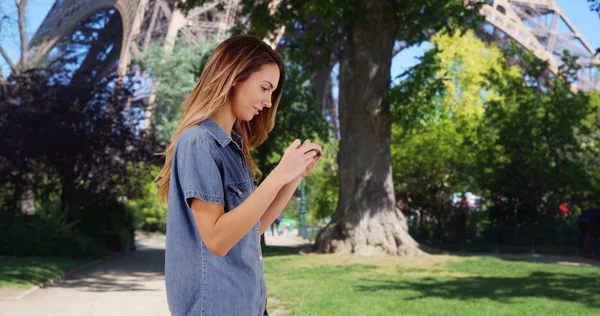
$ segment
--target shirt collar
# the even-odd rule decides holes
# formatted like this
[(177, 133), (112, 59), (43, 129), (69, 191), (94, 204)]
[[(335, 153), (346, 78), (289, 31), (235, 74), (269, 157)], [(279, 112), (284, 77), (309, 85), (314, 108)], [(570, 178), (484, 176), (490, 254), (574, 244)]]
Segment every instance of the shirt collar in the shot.
[(223, 130), (221, 126), (216, 123), (210, 116), (208, 118), (201, 122), (200, 126), (204, 127), (217, 141), (222, 147), (226, 146), (233, 140), (240, 149), (242, 148), (243, 141), (241, 137), (233, 128), (231, 132), (233, 138), (230, 138), (228, 134)]

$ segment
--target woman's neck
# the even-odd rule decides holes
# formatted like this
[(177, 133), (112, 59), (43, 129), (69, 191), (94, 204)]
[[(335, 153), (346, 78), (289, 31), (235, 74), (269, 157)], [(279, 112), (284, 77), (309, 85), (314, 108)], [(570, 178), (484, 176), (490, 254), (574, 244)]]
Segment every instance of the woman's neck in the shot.
[(231, 132), (234, 124), (237, 118), (235, 116), (232, 112), (228, 103), (226, 105), (217, 110), (210, 116), (228, 135), (231, 139)]

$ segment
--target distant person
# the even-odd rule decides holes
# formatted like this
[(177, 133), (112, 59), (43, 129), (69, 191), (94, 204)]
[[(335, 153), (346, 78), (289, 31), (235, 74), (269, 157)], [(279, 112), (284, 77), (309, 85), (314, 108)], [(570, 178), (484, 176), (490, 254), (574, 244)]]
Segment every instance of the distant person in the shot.
[(563, 203), (559, 205), (559, 209), (563, 216), (563, 217), (567, 217), (569, 213), (570, 210), (567, 202), (563, 202)]
[(584, 211), (577, 218), (577, 224), (579, 232), (578, 245), (578, 251), (585, 252), (586, 246), (589, 242), (593, 253), (600, 254), (600, 208), (592, 208)]
[(275, 220), (271, 226), (272, 234), (274, 237), (276, 232), (278, 236), (279, 235), (280, 235), (278, 228), (282, 218), (283, 218), (282, 214), (280, 214)]
[(284, 64), (279, 54), (261, 40), (253, 36), (239, 35), (230, 38), (221, 43), (211, 55), (194, 89), (185, 101), (181, 120), (165, 153), (165, 163), (157, 178), (158, 194), (168, 201), (165, 268), (167, 301), (172, 316), (224, 315), (231, 316), (253, 316), (268, 315), (266, 308), (267, 295), (264, 278), (260, 239), (261, 235), (281, 213), (302, 179), (314, 170), (322, 154), (321, 147), (307, 140), (303, 143), (297, 139), (285, 150), (278, 165), (257, 187), (253, 178), (259, 171), (250, 154), (250, 149), (263, 143), (274, 126), (275, 117), (285, 80)]

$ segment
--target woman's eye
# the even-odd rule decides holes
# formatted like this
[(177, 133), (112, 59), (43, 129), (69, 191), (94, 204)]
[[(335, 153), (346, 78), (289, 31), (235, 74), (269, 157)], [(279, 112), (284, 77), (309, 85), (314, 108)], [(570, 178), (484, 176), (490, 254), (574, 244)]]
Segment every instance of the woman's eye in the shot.
[(260, 88), (264, 91), (262, 92), (265, 92), (269, 89), (262, 87)]

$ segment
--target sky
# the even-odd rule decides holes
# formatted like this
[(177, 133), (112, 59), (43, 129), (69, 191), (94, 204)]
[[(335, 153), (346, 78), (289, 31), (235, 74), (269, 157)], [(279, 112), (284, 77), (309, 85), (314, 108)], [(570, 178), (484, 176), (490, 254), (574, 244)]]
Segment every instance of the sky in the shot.
[[(592, 47), (596, 48), (600, 48), (600, 18), (598, 13), (590, 11), (589, 6), (586, 0), (554, 0)], [(0, 43), (12, 60), (16, 62), (20, 55), (20, 46), (18, 36), (18, 27), (16, 22), (17, 10), (13, 0), (0, 0), (0, 14), (3, 12), (11, 18), (11, 20), (5, 21), (0, 32)], [(31, 38), (45, 17), (55, 1), (53, 0), (29, 0), (28, 8), (26, 12), (28, 40)], [(411, 47), (396, 55), (392, 61), (392, 66), (391, 73), (393, 78), (418, 62), (418, 57), (423, 55), (426, 50), (432, 46), (428, 43), (424, 43), (419, 46)], [(9, 73), (10, 69), (4, 59), (0, 55), (0, 66), (5, 76)]]

